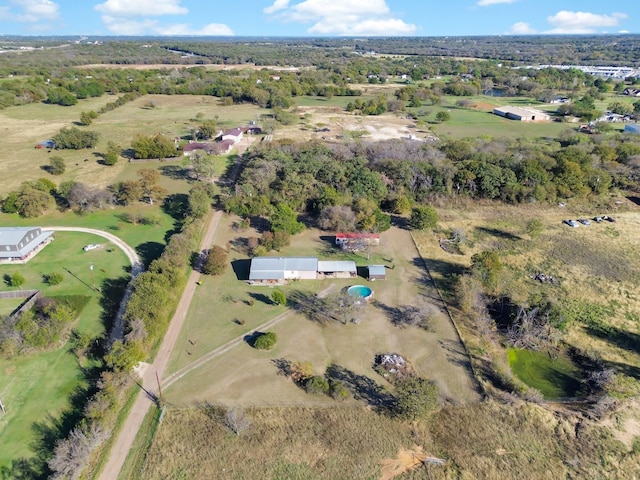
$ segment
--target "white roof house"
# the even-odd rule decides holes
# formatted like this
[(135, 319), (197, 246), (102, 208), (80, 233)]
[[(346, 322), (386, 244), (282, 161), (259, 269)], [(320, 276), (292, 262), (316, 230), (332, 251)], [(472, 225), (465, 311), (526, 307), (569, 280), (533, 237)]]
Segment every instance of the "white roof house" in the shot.
[(292, 279), (316, 279), (318, 270), (318, 259), (314, 257), (256, 257), (251, 260), (249, 279), (250, 283), (263, 284), (280, 284)]
[(25, 260), (37, 252), (40, 246), (53, 240), (53, 231), (49, 230), (44, 231), (39, 227), (0, 227), (0, 260)]

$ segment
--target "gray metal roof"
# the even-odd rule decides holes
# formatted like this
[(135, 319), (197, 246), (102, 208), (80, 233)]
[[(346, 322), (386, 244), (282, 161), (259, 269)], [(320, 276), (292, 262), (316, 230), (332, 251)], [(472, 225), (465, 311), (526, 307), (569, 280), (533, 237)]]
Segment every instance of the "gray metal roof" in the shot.
[(251, 260), (250, 274), (249, 279), (252, 280), (279, 279), (284, 278), (284, 271), (308, 271), (317, 272), (318, 264), (317, 258), (313, 257), (256, 257)]
[(11, 246), (17, 246), (30, 231), (37, 230), (41, 227), (0, 227), (0, 246), (10, 245)]
[[(36, 231), (40, 229), (40, 227), (11, 227), (9, 228), (0, 228), (0, 258), (5, 258), (24, 257), (49, 237), (55, 233), (51, 230), (41, 231), (39, 235), (27, 242), (20, 249), (8, 251), (1, 247), (8, 246), (16, 246), (24, 239), (28, 232), (32, 231)], [(22, 232), (10, 231), (11, 230), (17, 230), (18, 228)], [(15, 242), (10, 244), (9, 241)]]
[(318, 261), (318, 272), (357, 272), (356, 265), (354, 261)]
[(368, 267), (369, 275), (372, 276), (386, 276), (386, 267), (383, 265), (369, 265)]

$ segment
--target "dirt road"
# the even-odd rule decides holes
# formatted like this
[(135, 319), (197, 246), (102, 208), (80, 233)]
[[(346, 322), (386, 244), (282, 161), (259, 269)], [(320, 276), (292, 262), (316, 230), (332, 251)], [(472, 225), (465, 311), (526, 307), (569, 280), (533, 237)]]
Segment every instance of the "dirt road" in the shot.
[[(201, 274), (194, 270), (188, 280), (174, 315), (170, 323), (154, 362), (145, 369), (142, 379), (142, 388), (139, 392), (135, 402), (119, 433), (111, 450), (109, 459), (100, 475), (98, 480), (113, 480), (117, 479), (145, 416), (153, 402), (147, 392), (158, 395), (156, 376), (162, 378), (179, 333), (185, 320), (188, 309), (196, 289)], [(200, 250), (211, 246), (222, 214), (222, 211), (216, 211), (211, 218), (209, 225), (200, 245)]]

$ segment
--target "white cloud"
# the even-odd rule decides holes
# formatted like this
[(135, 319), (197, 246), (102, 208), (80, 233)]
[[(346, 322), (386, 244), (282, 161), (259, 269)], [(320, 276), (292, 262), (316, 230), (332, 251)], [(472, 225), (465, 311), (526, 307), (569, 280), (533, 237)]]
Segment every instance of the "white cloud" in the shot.
[(107, 0), (106, 2), (96, 5), (94, 8), (105, 15), (115, 17), (145, 17), (167, 15), (171, 15), (188, 14), (188, 9), (179, 5), (181, 0)]
[(127, 19), (105, 15), (101, 18), (110, 32), (116, 35), (140, 35), (147, 34), (152, 31), (157, 27), (158, 23), (156, 20), (144, 19), (140, 21)]
[(280, 11), (288, 7), (289, 1), (291, 0), (275, 0), (273, 5), (270, 6), (263, 9), (264, 14), (272, 14), (278, 11)]
[(509, 34), (520, 35), (525, 35), (534, 34), (538, 33), (536, 29), (531, 27), (529, 23), (523, 22), (517, 22), (510, 28)]
[(341, 35), (413, 35), (417, 29), (415, 25), (407, 23), (400, 19), (394, 17), (385, 0), (341, 0), (337, 2), (330, 2), (326, 0), (305, 0), (290, 6), (290, 0), (275, 0), (274, 4), (263, 11), (268, 14), (275, 13), (274, 18), (286, 22), (312, 23), (307, 32), (328, 35), (334, 34)]
[(199, 29), (193, 29), (187, 24), (177, 24), (163, 27), (160, 31), (154, 32), (160, 35), (166, 35), (170, 36), (174, 35), (178, 36), (183, 35), (212, 36), (230, 36), (234, 35), (233, 30), (226, 25), (223, 24), (211, 23)]
[(477, 3), (478, 6), (488, 6), (496, 4), (507, 4), (514, 3), (518, 0), (479, 0)]
[(59, 19), (59, 5), (51, 0), (11, 0), (11, 3), (14, 7), (5, 6), (0, 8), (0, 17), (4, 20), (27, 23), (37, 23), (50, 22)]
[(622, 20), (626, 19), (627, 15), (623, 13), (613, 13), (610, 15), (603, 15), (586, 12), (580, 12), (560, 11), (554, 15), (547, 17), (547, 20), (554, 28), (546, 32), (553, 34), (576, 34), (597, 33), (599, 28), (617, 27)]

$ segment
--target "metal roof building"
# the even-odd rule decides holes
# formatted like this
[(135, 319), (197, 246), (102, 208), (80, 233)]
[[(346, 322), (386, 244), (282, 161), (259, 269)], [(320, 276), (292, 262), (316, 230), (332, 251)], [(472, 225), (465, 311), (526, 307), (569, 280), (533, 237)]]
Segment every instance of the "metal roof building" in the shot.
[(251, 260), (249, 279), (250, 283), (275, 284), (284, 283), (285, 280), (296, 279), (316, 279), (318, 270), (318, 259), (314, 257), (256, 257)]
[(369, 280), (382, 280), (386, 279), (386, 267), (383, 265), (368, 265), (368, 276)]
[(357, 276), (357, 268), (354, 261), (318, 261), (318, 274), (324, 278), (330, 277), (337, 278), (352, 278)]
[(0, 260), (23, 261), (29, 258), (39, 251), (39, 248), (53, 239), (53, 231), (49, 230), (44, 231), (39, 227), (0, 227)]

